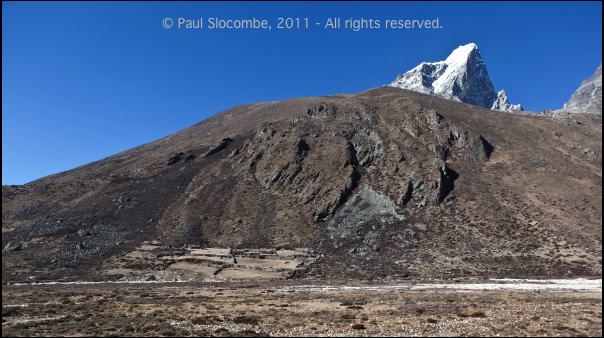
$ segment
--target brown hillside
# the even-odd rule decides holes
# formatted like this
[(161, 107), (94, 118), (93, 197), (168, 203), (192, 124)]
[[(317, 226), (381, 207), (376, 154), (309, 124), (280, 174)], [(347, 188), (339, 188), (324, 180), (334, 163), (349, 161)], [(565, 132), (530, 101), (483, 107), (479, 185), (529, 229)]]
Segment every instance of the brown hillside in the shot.
[(303, 98), (235, 107), (168, 137), (56, 175), (52, 175), (21, 186), (2, 186), (2, 246), (3, 280), (97, 278), (97, 268), (110, 258), (131, 251), (145, 241), (155, 240), (176, 247), (187, 245), (242, 248), (311, 248), (324, 255), (305, 274), (318, 277), (368, 277), (390, 275), (437, 277), (464, 275), (499, 276), (536, 275), (601, 275), (602, 170), (601, 117), (578, 114), (556, 117), (502, 113), (395, 88), (380, 88), (354, 95)]

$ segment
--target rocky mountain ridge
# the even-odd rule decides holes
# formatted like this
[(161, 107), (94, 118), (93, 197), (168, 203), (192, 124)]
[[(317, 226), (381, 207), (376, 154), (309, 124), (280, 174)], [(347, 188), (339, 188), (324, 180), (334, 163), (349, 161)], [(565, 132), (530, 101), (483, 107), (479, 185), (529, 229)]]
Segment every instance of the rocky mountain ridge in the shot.
[(556, 112), (562, 113), (575, 113), (602, 114), (602, 66), (599, 65), (594, 74), (582, 82), (579, 87), (572, 95), (569, 101), (567, 101), (561, 109)]

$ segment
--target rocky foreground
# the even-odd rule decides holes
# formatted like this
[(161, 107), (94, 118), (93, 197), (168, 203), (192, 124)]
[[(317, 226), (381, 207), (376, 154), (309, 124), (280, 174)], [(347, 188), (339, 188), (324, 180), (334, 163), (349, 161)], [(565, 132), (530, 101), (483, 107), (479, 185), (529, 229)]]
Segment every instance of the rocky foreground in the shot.
[[(3, 308), (2, 336), (69, 336), (92, 335), (135, 336), (411, 336), (602, 336), (601, 280), (599, 291), (571, 291), (563, 289), (557, 292), (513, 291), (508, 290), (467, 292), (442, 289), (421, 288), (414, 289), (394, 288), (387, 284), (352, 287), (349, 282), (316, 288), (294, 283), (246, 283), (188, 284), (184, 283), (28, 285), (3, 286), (2, 298)], [(462, 289), (474, 284), (454, 284)], [(495, 285), (491, 282), (481, 285)]]

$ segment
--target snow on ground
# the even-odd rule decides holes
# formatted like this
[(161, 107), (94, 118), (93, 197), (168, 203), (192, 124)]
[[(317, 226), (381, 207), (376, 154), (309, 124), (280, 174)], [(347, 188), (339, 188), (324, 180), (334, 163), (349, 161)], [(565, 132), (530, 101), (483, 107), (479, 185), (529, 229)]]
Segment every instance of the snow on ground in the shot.
[(428, 290), (478, 291), (567, 291), (598, 292), (602, 291), (602, 279), (580, 279), (552, 279), (548, 280), (522, 279), (493, 279), (487, 283), (426, 283), (371, 286), (297, 286), (293, 287), (311, 291), (388, 291), (395, 290), (402, 291), (407, 290), (411, 291)]
[[(488, 282), (462, 282), (440, 283), (416, 283), (373, 285), (360, 285), (356, 286), (342, 285), (304, 285), (286, 286), (278, 289), (288, 290), (295, 289), (306, 291), (348, 291), (352, 292), (373, 291), (377, 292), (392, 291), (402, 291), (441, 290), (464, 291), (566, 291), (593, 292), (602, 292), (602, 279), (592, 279), (578, 278), (576, 279), (492, 279)], [(185, 283), (185, 281), (107, 281), (91, 282), (89, 281), (55, 282), (14, 283), (10, 285), (23, 286), (50, 285), (83, 285), (106, 284), (145, 284), (168, 283)]]

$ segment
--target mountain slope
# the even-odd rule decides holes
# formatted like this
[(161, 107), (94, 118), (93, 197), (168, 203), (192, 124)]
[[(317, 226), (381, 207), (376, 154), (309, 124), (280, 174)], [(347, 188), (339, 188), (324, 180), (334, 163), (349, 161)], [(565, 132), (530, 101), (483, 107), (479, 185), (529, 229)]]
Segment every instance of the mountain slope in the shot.
[[(173, 135), (93, 163), (20, 186), (3, 186), (3, 247), (3, 280), (93, 278), (105, 260), (131, 251), (148, 239), (178, 247), (187, 244), (234, 248), (309, 247), (325, 254), (307, 273), (318, 277), (374, 276), (404, 274), (431, 277), (462, 275), (552, 275), (601, 273), (601, 119), (595, 116), (579, 115), (552, 118), (504, 114), (411, 91), (385, 87), (353, 95), (305, 98), (237, 106)], [(11, 250), (9, 245), (22, 245), (22, 250)]]
[(582, 82), (578, 89), (573, 94), (570, 100), (564, 104), (564, 107), (559, 111), (564, 112), (577, 113), (602, 114), (602, 68), (600, 64), (592, 76)]
[(483, 60), (477, 45), (473, 43), (457, 47), (444, 61), (432, 62), (424, 62), (412, 69), (397, 76), (389, 86), (416, 91), (421, 93), (433, 95), (490, 109), (506, 111), (522, 110), (521, 105), (510, 105), (504, 91), (496, 92), (488, 74), (487, 67)]

